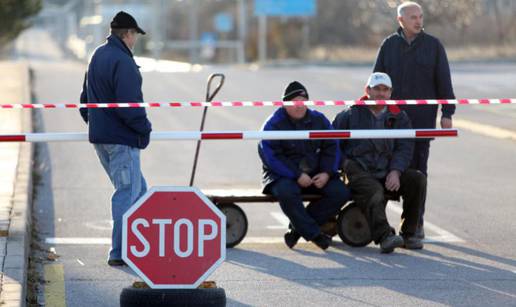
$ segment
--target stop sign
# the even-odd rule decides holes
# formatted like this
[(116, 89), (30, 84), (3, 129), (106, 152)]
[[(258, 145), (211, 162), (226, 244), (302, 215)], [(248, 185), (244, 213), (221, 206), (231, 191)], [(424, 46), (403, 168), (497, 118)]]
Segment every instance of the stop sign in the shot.
[(151, 288), (195, 288), (211, 274), (225, 260), (225, 237), (226, 223), (224, 214), (205, 196), (198, 189), (190, 187), (152, 187), (123, 215), (123, 233), (122, 258)]

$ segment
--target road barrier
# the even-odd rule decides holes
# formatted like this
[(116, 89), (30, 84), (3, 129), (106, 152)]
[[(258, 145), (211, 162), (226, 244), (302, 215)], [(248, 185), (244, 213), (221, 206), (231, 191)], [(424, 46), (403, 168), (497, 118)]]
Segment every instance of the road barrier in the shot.
[[(206, 131), (202, 132), (196, 131), (185, 131), (151, 132), (151, 140), (155, 141), (164, 140), (268, 140), (305, 139), (380, 139), (403, 138), (423, 138), (454, 137), (458, 136), (458, 129), (388, 129), (386, 130), (324, 130), (282, 131)], [(0, 134), (0, 142), (59, 142), (82, 141), (88, 141), (88, 133), (36, 133), (14, 134)]]
[(510, 98), (505, 99), (460, 99), (446, 100), (442, 99), (426, 100), (324, 100), (302, 101), (237, 101), (189, 102), (155, 102), (133, 103), (129, 102), (125, 103), (91, 103), (79, 104), (75, 103), (69, 104), (65, 103), (61, 104), (0, 104), (0, 109), (56, 109), (109, 108), (166, 108), (189, 107), (259, 107), (274, 106), (278, 107), (283, 106), (299, 105), (314, 106), (341, 106), (364, 105), (443, 105), (447, 104), (454, 105), (487, 105), (510, 104), (516, 104), (516, 99)]

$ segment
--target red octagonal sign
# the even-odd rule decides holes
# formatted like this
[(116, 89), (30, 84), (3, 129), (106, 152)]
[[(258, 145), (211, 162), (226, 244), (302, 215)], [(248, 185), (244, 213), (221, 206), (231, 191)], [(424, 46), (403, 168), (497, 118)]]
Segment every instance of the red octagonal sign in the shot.
[(225, 237), (226, 222), (224, 214), (205, 196), (198, 189), (190, 187), (153, 187), (136, 202), (123, 216), (123, 235), (122, 258), (151, 288), (195, 288), (211, 274), (225, 260)]

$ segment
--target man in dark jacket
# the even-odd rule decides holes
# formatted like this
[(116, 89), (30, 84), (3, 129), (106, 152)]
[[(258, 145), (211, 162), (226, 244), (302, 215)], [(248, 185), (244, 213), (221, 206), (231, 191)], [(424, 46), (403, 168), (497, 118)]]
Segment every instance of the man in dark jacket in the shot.
[[(284, 235), (285, 242), (289, 248), (293, 248), (301, 236), (308, 241), (312, 242), (322, 249), (328, 248), (332, 239), (320, 231), (320, 226), (337, 214), (340, 209), (349, 199), (349, 192), (338, 176), (339, 151), (337, 140), (262, 140), (259, 145), (259, 154), (263, 164), (263, 173), (264, 193), (274, 195), (278, 200), (283, 211), (290, 220), (289, 231)], [(263, 130), (332, 130), (331, 124), (324, 115), (303, 105), (287, 106), (277, 109), (264, 125)], [(303, 101), (308, 99), (308, 94), (305, 87), (298, 82), (292, 82), (287, 86), (283, 97), (283, 101)], [(311, 203), (305, 208), (301, 197), (302, 193), (321, 194), (323, 198), (318, 201)]]
[[(409, 166), (412, 156), (414, 141), (409, 139), (352, 139), (340, 141), (340, 146), (342, 154), (342, 167), (349, 183), (353, 198), (365, 213), (368, 220), (374, 242), (380, 245), (382, 253), (390, 253), (397, 247), (405, 246), (410, 249), (419, 249), (423, 247), (421, 240), (415, 234), (418, 224), (420, 208), (426, 196), (426, 176), (418, 170), (410, 169)], [(373, 105), (369, 106), (354, 106), (349, 109), (338, 114), (333, 123), (334, 129), (345, 130), (376, 129), (410, 129), (411, 125), (407, 115), (396, 106)], [(392, 85), (389, 76), (383, 73), (373, 73), (369, 78), (366, 89), (367, 96), (362, 97), (362, 100), (385, 100), (390, 99)], [(386, 191), (391, 194), (403, 196), (403, 210), (400, 231), (401, 237), (394, 234), (387, 220), (385, 210), (386, 200)]]
[[(112, 237), (112, 247), (109, 253), (108, 264), (112, 266), (124, 265), (121, 255), (122, 235), (122, 216), (135, 201), (146, 192), (147, 186), (140, 167), (140, 150), (146, 148), (149, 143), (151, 128), (151, 124), (147, 118), (145, 108), (101, 108), (97, 109), (81, 109), (81, 115), (89, 127), (89, 140), (93, 144), (100, 161), (116, 190), (111, 198), (113, 226)], [(132, 16), (124, 12), (119, 12), (111, 23), (111, 34), (105, 43), (96, 49), (89, 63), (81, 95), (81, 103), (114, 103), (143, 102), (142, 87), (142, 78), (131, 51), (135, 44), (138, 34), (145, 34)]]
[[(391, 77), (393, 84), (392, 99), (455, 99), (451, 81), (450, 70), (445, 49), (438, 39), (428, 34), (423, 31), (423, 12), (421, 6), (414, 2), (405, 2), (398, 7), (398, 19), (400, 26), (397, 32), (386, 38), (381, 45), (373, 72), (385, 72)], [(400, 106), (408, 115), (414, 128), (436, 128), (437, 105), (419, 105), (417, 106)], [(411, 167), (419, 170), (427, 176), (427, 167), (429, 155), (430, 140), (416, 140)], [(442, 105), (442, 114), (440, 123), (442, 128), (452, 128), (452, 116), (455, 111), (455, 105)], [(422, 238), (424, 237), (423, 224), (423, 216), (425, 207), (424, 204), (420, 214), (420, 226), (417, 234)]]

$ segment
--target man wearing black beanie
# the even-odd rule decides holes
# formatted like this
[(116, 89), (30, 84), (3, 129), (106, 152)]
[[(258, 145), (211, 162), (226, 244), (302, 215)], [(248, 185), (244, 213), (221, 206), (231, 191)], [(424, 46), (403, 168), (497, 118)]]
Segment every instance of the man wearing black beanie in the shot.
[[(263, 175), (264, 193), (274, 195), (278, 200), (283, 211), (290, 221), (289, 230), (284, 237), (286, 245), (290, 248), (294, 247), (301, 236), (308, 241), (312, 242), (322, 249), (328, 249), (332, 239), (320, 231), (320, 226), (337, 214), (340, 209), (350, 198), (350, 193), (344, 184), (339, 178), (337, 173), (340, 156), (337, 140), (264, 140), (259, 143), (258, 151), (263, 164)], [(332, 126), (327, 118), (320, 112), (308, 109), (304, 104), (296, 104), (278, 108), (268, 119), (264, 125), (262, 130), (331, 130)], [(306, 89), (301, 83), (294, 81), (286, 87), (283, 97), (283, 101), (305, 101), (309, 97)], [(310, 203), (305, 209), (301, 196), (304, 193), (321, 194), (322, 198), (318, 201)]]

